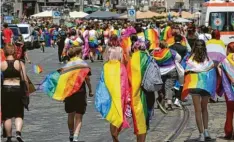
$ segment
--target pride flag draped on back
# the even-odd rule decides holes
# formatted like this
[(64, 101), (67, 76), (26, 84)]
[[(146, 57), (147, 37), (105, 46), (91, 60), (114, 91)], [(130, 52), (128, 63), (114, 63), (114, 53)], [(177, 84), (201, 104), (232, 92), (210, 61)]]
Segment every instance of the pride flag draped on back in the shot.
[(225, 47), (226, 48), (224, 44), (221, 40), (212, 39), (206, 42), (206, 44), (207, 52), (209, 57), (213, 60), (219, 62), (223, 61), (226, 57), (226, 51)]
[(95, 102), (95, 106), (96, 108), (107, 121), (118, 128), (122, 127), (125, 128), (129, 127), (129, 125), (126, 119), (125, 114), (127, 102), (127, 99), (129, 94), (129, 90), (127, 72), (125, 66), (118, 61), (114, 60), (112, 61), (108, 61), (108, 62), (104, 64), (104, 68), (98, 85), (96, 89)]
[(152, 50), (159, 47), (159, 36), (156, 30), (152, 29), (148, 29), (144, 31), (145, 35), (145, 39), (149, 41), (150, 42), (150, 46), (149, 49)]
[(84, 61), (80, 59), (80, 60), (71, 61), (68, 63), (62, 68), (47, 75), (45, 79), (44, 79), (39, 87), (39, 89), (44, 91), (48, 96), (54, 99), (59, 101), (63, 101), (66, 97), (68, 97), (72, 95), (79, 90), (86, 77), (90, 70), (88, 66)]
[(131, 60), (129, 61), (127, 71), (128, 69), (128, 76), (130, 81), (131, 87), (131, 105), (133, 118), (134, 126), (134, 130), (135, 134), (142, 134), (146, 133), (146, 122), (148, 114), (146, 99), (146, 97), (141, 87), (141, 83), (144, 76), (144, 74), (148, 65), (148, 62), (149, 58), (146, 52), (138, 51), (134, 53), (133, 54)]
[(234, 53), (231, 54), (229, 54), (225, 60), (223, 60), (222, 64), (221, 62), (222, 70), (222, 84), (225, 94), (227, 97), (229, 101), (234, 101), (234, 85), (230, 83), (233, 81), (234, 81), (234, 62), (232, 58), (234, 55)]
[(123, 56), (125, 57), (123, 57), (125, 61), (128, 61), (129, 55), (129, 51), (131, 50), (131, 46), (132, 44), (131, 40), (129, 36), (123, 36), (121, 37), (120, 46), (122, 47), (123, 51)]
[(165, 40), (166, 42), (168, 38), (169, 39), (171, 36), (172, 38), (172, 30), (170, 26), (166, 26), (162, 33), (160, 37), (160, 40)]
[(215, 67), (214, 69), (214, 64), (212, 60), (211, 59), (207, 60), (202, 63), (198, 63), (195, 61), (193, 61), (193, 57), (191, 57), (186, 63), (185, 74), (184, 81), (184, 85), (182, 93), (182, 98), (180, 99), (184, 100), (190, 92), (191, 93), (199, 93), (201, 92), (211, 96), (211, 97), (215, 97), (217, 82), (217, 73)]

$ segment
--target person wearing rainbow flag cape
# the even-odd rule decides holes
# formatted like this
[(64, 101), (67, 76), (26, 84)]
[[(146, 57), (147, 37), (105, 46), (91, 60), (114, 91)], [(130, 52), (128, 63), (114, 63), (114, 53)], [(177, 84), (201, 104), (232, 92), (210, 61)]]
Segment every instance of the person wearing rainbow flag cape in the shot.
[(86, 83), (89, 89), (89, 97), (93, 97), (92, 89), (89, 76), (91, 75), (90, 66), (89, 68), (88, 64), (81, 59), (82, 48), (80, 47), (75, 46), (68, 49), (68, 51), (67, 55), (68, 55), (70, 59), (64, 67), (47, 75), (40, 85), (38, 89), (43, 90), (49, 97), (54, 99), (58, 101), (64, 101), (65, 105), (65, 110), (67, 114), (68, 112), (68, 126), (70, 134), (69, 138), (71, 142), (78, 142), (79, 135), (82, 124), (82, 118), (86, 111), (87, 102), (86, 89)]
[(90, 51), (89, 53), (91, 62), (94, 62), (94, 57), (96, 52), (96, 48), (98, 48), (98, 35), (96, 30), (93, 24), (92, 26), (91, 24), (90, 29), (90, 30), (88, 34), (89, 45)]
[(99, 82), (96, 89), (95, 100), (95, 106), (98, 112), (100, 112), (103, 118), (104, 117), (110, 124), (110, 130), (113, 141), (114, 142), (119, 142), (118, 137), (119, 134), (122, 128), (128, 128), (129, 126), (125, 114), (127, 106), (129, 95), (129, 87), (127, 71), (125, 66), (122, 62), (122, 49), (116, 41), (111, 40), (106, 50), (105, 49), (104, 58), (105, 61)]
[(224, 130), (225, 130), (225, 134), (224, 138), (229, 140), (233, 138), (234, 137), (233, 132), (233, 124), (234, 106), (234, 42), (232, 42), (228, 44), (227, 49), (227, 57), (218, 65), (219, 73), (222, 77), (222, 83), (223, 91), (225, 96), (227, 109), (226, 116), (226, 120)]
[(208, 56), (208, 54), (206, 50), (206, 45), (204, 41), (202, 40), (197, 40), (192, 50), (190, 55), (186, 61), (185, 70), (184, 84), (182, 94), (182, 102), (189, 94), (192, 96), (194, 108), (195, 110), (195, 116), (198, 129), (200, 134), (199, 135), (198, 141), (202, 142), (211, 140), (211, 138), (208, 129), (208, 109), (207, 107), (210, 97), (214, 97), (216, 93), (217, 76), (216, 69), (214, 65), (214, 62)]

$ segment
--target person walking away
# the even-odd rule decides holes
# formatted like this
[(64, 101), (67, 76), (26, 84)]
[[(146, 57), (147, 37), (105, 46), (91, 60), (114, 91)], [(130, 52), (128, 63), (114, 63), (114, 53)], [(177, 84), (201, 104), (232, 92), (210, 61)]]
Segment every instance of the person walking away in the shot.
[[(92, 89), (90, 81), (91, 71), (90, 71), (87, 76), (83, 76), (85, 77), (85, 80), (82, 84), (79, 90), (69, 97), (65, 98), (64, 103), (65, 101), (65, 110), (67, 114), (68, 112), (68, 128), (70, 133), (69, 140), (72, 142), (78, 142), (80, 132), (82, 124), (83, 115), (85, 114), (86, 110), (87, 103), (86, 89), (86, 85), (88, 86), (89, 90), (89, 97), (91, 97), (93, 96)], [(75, 63), (78, 62), (85, 62), (81, 60), (82, 48), (80, 47), (72, 47), (74, 48), (69, 48), (68, 53), (70, 60), (65, 66), (73, 62)], [(78, 64), (77, 67), (79, 67)]]
[(185, 74), (183, 89), (182, 94), (182, 101), (190, 94), (192, 97), (195, 113), (196, 123), (200, 134), (199, 135), (198, 141), (202, 142), (211, 140), (211, 138), (208, 129), (208, 107), (207, 109), (208, 102), (211, 96), (214, 97), (216, 92), (217, 76), (216, 70), (213, 63), (212, 59), (209, 58), (206, 50), (206, 46), (205, 41), (201, 40), (197, 40), (191, 52), (191, 54), (188, 60), (186, 61)]
[(94, 62), (94, 60), (96, 49), (98, 46), (98, 36), (96, 31), (93, 24), (92, 26), (91, 24), (91, 30), (89, 32), (89, 42), (90, 54), (90, 58), (91, 62)]
[(45, 50), (45, 35), (44, 31), (41, 30), (40, 32), (40, 36), (39, 40), (40, 42), (41, 50), (44, 54)]
[(52, 47), (55, 48), (57, 44), (58, 35), (59, 35), (58, 27), (57, 27), (53, 30), (52, 35), (52, 39), (53, 43), (52, 41)]
[(218, 65), (219, 73), (222, 77), (222, 83), (223, 89), (225, 93), (226, 105), (227, 109), (226, 114), (226, 120), (224, 128), (225, 135), (224, 138), (228, 140), (229, 140), (233, 139), (234, 135), (233, 134), (233, 124), (234, 106), (234, 42), (232, 42), (228, 44), (227, 49), (227, 57)]
[(66, 34), (65, 28), (63, 26), (62, 29), (59, 31), (57, 45), (58, 43), (58, 53), (59, 63), (60, 63), (64, 62), (62, 60), (62, 55), (65, 44), (65, 40), (67, 35)]
[(163, 85), (162, 89), (158, 92), (159, 95), (156, 101), (160, 109), (163, 113), (167, 113), (167, 111), (165, 109), (165, 104), (167, 101), (167, 110), (173, 110), (172, 103), (172, 97), (175, 96), (175, 92), (173, 89), (175, 85), (176, 80), (178, 80), (178, 75), (175, 62), (179, 62), (178, 63), (181, 61), (181, 57), (176, 51), (169, 48), (167, 46), (166, 42), (162, 41), (161, 41), (159, 45), (159, 48), (152, 51), (151, 55), (155, 58), (158, 65), (159, 66), (162, 77)]
[(198, 39), (203, 40), (206, 42), (212, 38), (211, 35), (210, 33), (209, 35), (209, 30), (206, 26), (202, 26), (201, 28), (201, 32), (198, 37)]
[(187, 52), (187, 47), (186, 47), (181, 44), (182, 40), (182, 36), (177, 34), (174, 36), (175, 43), (171, 46), (169, 48), (176, 51), (181, 57), (183, 59), (185, 55), (186, 55), (188, 51)]
[(191, 25), (188, 27), (188, 30), (187, 36), (188, 44), (191, 46), (189, 47), (193, 47), (195, 42), (198, 38), (195, 33), (196, 31), (195, 32), (196, 28)]
[[(114, 142), (119, 142), (118, 137), (119, 134), (123, 127), (124, 128), (128, 128), (129, 126), (125, 115), (129, 92), (129, 88), (127, 72), (126, 68), (122, 62), (121, 63), (122, 57), (122, 48), (119, 46), (117, 46), (110, 41), (105, 51), (104, 56), (105, 63), (103, 67), (103, 71), (102, 71), (100, 80), (96, 90), (95, 99), (95, 107), (110, 124), (110, 131), (113, 141)], [(114, 107), (110, 107), (109, 111), (108, 112), (104, 111), (103, 106), (116, 106)], [(104, 96), (105, 100), (102, 100)], [(116, 104), (114, 105), (111, 104)]]
[(39, 35), (39, 27), (35, 27), (32, 33), (33, 39), (33, 44), (36, 49), (40, 48), (39, 37), (40, 33)]
[(12, 142), (11, 137), (12, 139), (12, 118), (15, 118), (16, 135), (16, 139), (20, 142), (24, 142), (24, 141), (21, 136), (22, 126), (23, 128), (24, 110), (24, 105), (25, 105), (22, 100), (23, 95), (25, 95), (22, 89), (21, 88), (20, 80), (24, 80), (26, 84), (26, 85), (28, 89), (28, 82), (24, 63), (18, 60), (15, 60), (13, 54), (14, 56), (15, 48), (11, 45), (6, 45), (4, 49), (4, 52), (6, 56), (6, 61), (1, 62), (1, 69), (3, 76), (3, 81), (1, 93), (2, 94), (1, 99), (2, 121), (3, 119), (5, 131), (6, 129), (7, 142)]
[(83, 34), (84, 41), (83, 56), (82, 58), (85, 60), (89, 59), (90, 58), (89, 55), (90, 50), (89, 45), (89, 34), (90, 26), (88, 25), (85, 29), (85, 30)]
[(4, 44), (5, 45), (10, 43), (11, 45), (13, 38), (14, 35), (11, 29), (7, 27), (9, 26), (7, 25), (9, 24), (5, 23), (3, 25), (4, 28), (2, 32), (3, 36)]

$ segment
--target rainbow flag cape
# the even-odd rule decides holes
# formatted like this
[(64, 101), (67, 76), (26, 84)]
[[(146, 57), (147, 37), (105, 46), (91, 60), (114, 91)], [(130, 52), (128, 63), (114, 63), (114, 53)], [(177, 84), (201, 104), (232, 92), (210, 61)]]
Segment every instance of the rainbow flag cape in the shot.
[(163, 31), (160, 37), (160, 40), (165, 40), (166, 42), (168, 38), (169, 39), (172, 35), (171, 31), (172, 33), (171, 28), (170, 26), (167, 26)]
[(213, 60), (219, 62), (223, 61), (226, 57), (226, 48), (224, 43), (222, 42), (224, 41), (213, 39), (212, 39), (206, 42), (206, 44), (207, 52), (209, 57)]
[(72, 95), (79, 90), (87, 75), (90, 71), (89, 67), (88, 66), (84, 61), (80, 59), (78, 60), (74, 58), (72, 60), (62, 68), (47, 75), (38, 88), (39, 90), (43, 90), (49, 97), (59, 101), (63, 101), (66, 97), (68, 97)]
[(149, 55), (148, 57), (147, 53), (140, 51), (133, 53), (132, 57), (128, 63), (128, 75), (131, 87), (131, 106), (133, 119), (134, 125), (134, 133), (137, 134), (142, 134), (146, 133), (146, 122), (148, 115), (147, 105), (146, 101), (146, 97), (142, 89), (141, 88), (141, 83), (144, 76), (144, 74), (148, 65), (149, 59)]
[(174, 54), (177, 54), (173, 52), (174, 51), (168, 48), (164, 48), (166, 49), (161, 49), (163, 50), (153, 52), (153, 57), (154, 57), (156, 61), (159, 66), (165, 66), (170, 65), (174, 63), (173, 58)]
[(98, 112), (100, 112), (103, 118), (104, 118), (113, 125), (117, 127), (118, 128), (123, 127), (121, 128), (125, 128), (129, 127), (129, 125), (126, 119), (125, 114), (127, 104), (127, 100), (129, 92), (128, 80), (127, 73), (125, 66), (115, 59), (104, 64), (104, 69), (103, 69), (99, 83), (96, 89), (95, 100), (95, 106)]
[[(175, 44), (174, 36), (169, 38), (166, 40), (166, 41), (168, 45), (168, 47), (173, 46), (171, 45)], [(186, 39), (184, 36), (181, 42), (182, 45), (187, 47), (188, 45), (186, 41)]]
[(34, 73), (39, 74), (43, 72), (43, 70), (41, 66), (39, 65), (33, 65), (33, 69)]
[(123, 50), (123, 57), (126, 62), (128, 61), (129, 57), (129, 51), (131, 50), (131, 46), (132, 44), (131, 40), (129, 36), (123, 36), (122, 35), (120, 44)]
[(182, 94), (182, 98), (180, 99), (184, 100), (187, 97), (189, 93), (194, 93), (202, 91), (205, 93), (208, 93), (210, 96), (215, 97), (216, 89), (217, 78), (216, 69), (212, 69), (206, 72), (201, 72), (197, 73), (193, 72), (186, 74), (184, 80), (185, 81), (184, 84)]
[(157, 31), (153, 29), (148, 29), (144, 31), (145, 35), (145, 39), (149, 41), (150, 41), (150, 48), (148, 49), (152, 50), (159, 47), (159, 37)]

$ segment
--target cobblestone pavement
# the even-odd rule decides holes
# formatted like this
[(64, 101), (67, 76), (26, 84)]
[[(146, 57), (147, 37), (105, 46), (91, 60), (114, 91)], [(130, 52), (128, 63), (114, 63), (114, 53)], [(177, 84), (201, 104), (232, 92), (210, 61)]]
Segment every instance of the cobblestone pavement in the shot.
[[(61, 102), (59, 102), (49, 99), (46, 95), (39, 91), (31, 95), (30, 106), (30, 111), (25, 111), (25, 123), (22, 134), (26, 142), (68, 142), (68, 136), (67, 119), (67, 115), (64, 110), (64, 104)], [(86, 113), (84, 116), (82, 129), (80, 135), (80, 141), (91, 142), (111, 142), (111, 137), (109, 131), (109, 123), (102, 119), (100, 114), (95, 110), (94, 105), (94, 98), (88, 98), (88, 104)], [(151, 121), (151, 126), (147, 136), (147, 142), (163, 142), (165, 138), (173, 132), (178, 126), (180, 121), (183, 116), (182, 110), (178, 109), (165, 115), (161, 113), (158, 109), (155, 109), (154, 115)], [(40, 50), (36, 50), (30, 51), (29, 54), (31, 61), (35, 64), (40, 64), (43, 68), (44, 72), (38, 75), (32, 72), (32, 65), (27, 65), (27, 72), (29, 76), (33, 83), (37, 86), (44, 77), (48, 73), (62, 66), (62, 65), (58, 63), (57, 54), (57, 49), (46, 49), (46, 53), (41, 53)], [(223, 136), (223, 130), (225, 115), (225, 103), (219, 103), (215, 104), (210, 104), (210, 127), (211, 133), (214, 138), (216, 137)], [(195, 138), (198, 134), (194, 118), (194, 114), (192, 106), (189, 107), (191, 111), (191, 115), (190, 120), (186, 128), (183, 133), (175, 142), (181, 142), (186, 140)], [(96, 85), (99, 79), (100, 74), (102, 67), (102, 63), (100, 62), (90, 63), (92, 71), (92, 76), (91, 76), (93, 91), (95, 91)], [(133, 133), (133, 127), (122, 131), (119, 137), (121, 142), (131, 142), (136, 141), (135, 135)], [(221, 142), (220, 138), (216, 140)], [(130, 118), (130, 122), (132, 126), (132, 122)]]

